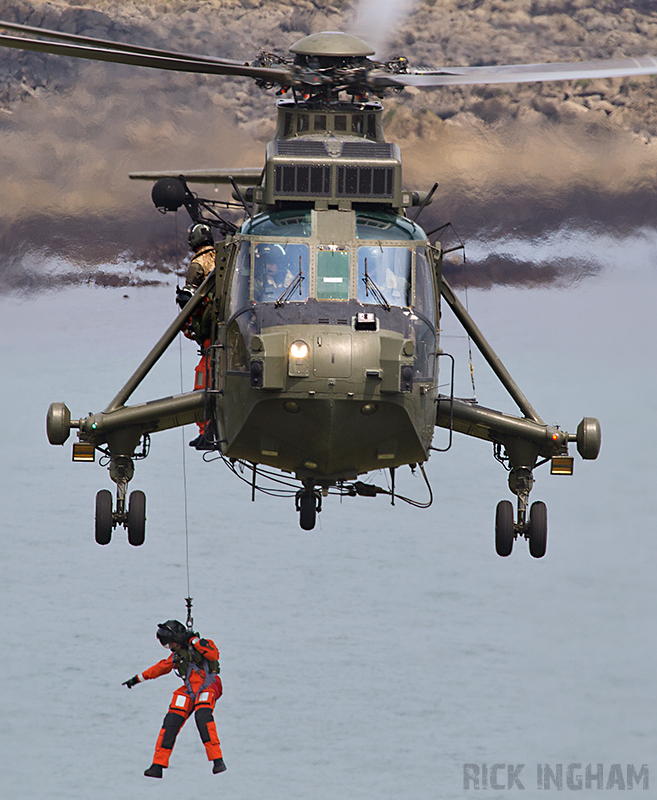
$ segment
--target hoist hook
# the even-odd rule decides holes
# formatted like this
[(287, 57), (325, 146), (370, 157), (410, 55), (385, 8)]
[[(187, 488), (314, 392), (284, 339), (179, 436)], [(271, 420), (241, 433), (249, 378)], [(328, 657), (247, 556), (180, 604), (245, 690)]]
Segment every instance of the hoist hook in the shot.
[(190, 597), (185, 598), (187, 609), (187, 613), (186, 626), (189, 631), (192, 631), (194, 623), (193, 624), (192, 609), (192, 598)]

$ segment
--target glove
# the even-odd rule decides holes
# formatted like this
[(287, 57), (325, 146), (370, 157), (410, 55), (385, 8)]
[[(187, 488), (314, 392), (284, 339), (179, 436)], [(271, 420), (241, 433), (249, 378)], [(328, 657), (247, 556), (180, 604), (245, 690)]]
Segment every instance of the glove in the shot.
[(123, 683), (122, 685), (127, 686), (129, 689), (140, 682), (139, 678), (136, 674), (135, 676), (124, 682)]
[(181, 288), (177, 286), (176, 289), (176, 301), (180, 308), (183, 309), (192, 296), (192, 293), (188, 287)]

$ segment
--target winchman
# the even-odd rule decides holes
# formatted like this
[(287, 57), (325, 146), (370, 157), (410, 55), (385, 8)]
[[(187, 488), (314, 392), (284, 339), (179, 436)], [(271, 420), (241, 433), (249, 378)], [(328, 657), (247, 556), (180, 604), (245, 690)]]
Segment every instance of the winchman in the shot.
[[(216, 253), (212, 231), (208, 225), (201, 223), (195, 223), (188, 229), (188, 242), (193, 254), (186, 276), (185, 286), (181, 289), (177, 287), (176, 301), (182, 309), (207, 277), (215, 268)], [(194, 390), (205, 390), (206, 384), (208, 363), (208, 348), (210, 344), (211, 318), (211, 298), (209, 295), (191, 317), (183, 330), (184, 335), (199, 344), (201, 359), (195, 370)], [(199, 436), (189, 444), (203, 450), (206, 443), (204, 438), (205, 422), (198, 423)]]
[(213, 716), (214, 705), (222, 694), (222, 685), (219, 676), (219, 652), (213, 641), (200, 638), (198, 634), (189, 630), (178, 620), (170, 620), (159, 625), (156, 635), (162, 645), (173, 652), (170, 656), (123, 683), (128, 689), (141, 682), (159, 677), (174, 671), (183, 679), (184, 685), (175, 691), (157, 740), (152, 764), (143, 774), (149, 777), (162, 778), (163, 769), (168, 767), (171, 754), (178, 734), (189, 717), (194, 713), (195, 721), (209, 761), (213, 762), (212, 772), (216, 774), (226, 770)]

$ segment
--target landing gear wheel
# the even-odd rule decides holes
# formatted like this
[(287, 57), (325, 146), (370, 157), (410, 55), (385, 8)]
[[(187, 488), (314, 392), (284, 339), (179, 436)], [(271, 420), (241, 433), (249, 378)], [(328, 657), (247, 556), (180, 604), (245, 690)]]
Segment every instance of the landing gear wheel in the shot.
[(513, 506), (511, 502), (507, 500), (503, 500), (498, 503), (496, 510), (495, 537), (495, 545), (497, 554), (502, 557), (506, 557), (510, 555), (512, 551), (514, 540), (514, 523)]
[(314, 529), (316, 523), (317, 503), (317, 499), (314, 493), (315, 492), (302, 494), (299, 499), (300, 521), (300, 527), (304, 530), (310, 530)]
[(95, 541), (101, 545), (106, 545), (110, 543), (111, 539), (113, 525), (112, 498), (112, 493), (108, 490), (104, 489), (99, 491), (96, 496), (95, 509)]
[(134, 546), (139, 546), (143, 544), (145, 539), (146, 503), (145, 493), (140, 490), (136, 490), (130, 493), (127, 516), (128, 542)]
[(537, 501), (532, 504), (530, 509), (529, 528), (529, 548), (531, 556), (535, 558), (541, 558), (546, 554), (547, 540), (547, 508), (545, 503), (541, 501)]

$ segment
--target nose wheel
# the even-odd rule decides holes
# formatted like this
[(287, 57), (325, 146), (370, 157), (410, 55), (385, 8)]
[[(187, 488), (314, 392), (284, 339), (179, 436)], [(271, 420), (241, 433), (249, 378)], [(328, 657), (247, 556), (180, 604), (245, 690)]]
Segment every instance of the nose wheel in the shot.
[(297, 492), (295, 500), (296, 509), (300, 515), (300, 527), (304, 530), (312, 530), (315, 526), (317, 513), (321, 511), (321, 493), (311, 486), (307, 486)]
[(528, 540), (530, 555), (535, 558), (541, 558), (545, 555), (547, 547), (547, 508), (545, 502), (537, 501), (531, 504), (528, 521), (524, 519), (523, 509), (519, 508), (519, 521), (514, 523), (513, 507), (511, 501), (503, 500), (498, 503), (496, 510), (495, 535), (495, 546), (497, 554), (502, 557), (506, 557), (511, 554), (515, 539), (521, 536)]
[(140, 546), (145, 542), (146, 498), (144, 492), (140, 490), (136, 490), (129, 494), (127, 512), (125, 508), (125, 499), (126, 495), (125, 486), (118, 485), (117, 509), (113, 512), (113, 503), (111, 491), (104, 489), (99, 491), (96, 496), (95, 513), (95, 541), (102, 546), (110, 543), (113, 530), (118, 524), (127, 529), (128, 542), (133, 546)]

